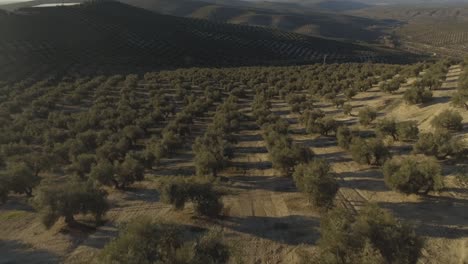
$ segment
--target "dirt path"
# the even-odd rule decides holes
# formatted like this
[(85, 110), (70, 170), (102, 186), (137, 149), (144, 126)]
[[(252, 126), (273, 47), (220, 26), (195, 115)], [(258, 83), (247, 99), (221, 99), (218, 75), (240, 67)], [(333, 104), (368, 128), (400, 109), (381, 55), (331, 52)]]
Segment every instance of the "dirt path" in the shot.
[[(284, 177), (271, 168), (265, 143), (262, 138), (260, 129), (253, 121), (247, 121), (242, 123), (242, 129), (239, 133), (233, 163), (234, 171), (226, 174), (232, 183), (231, 187), (237, 193), (224, 198), (227, 216), (224, 222), (224, 229), (228, 237), (232, 235), (234, 240), (239, 240), (244, 245), (243, 252), (245, 263), (292, 263), (297, 262), (295, 251), (304, 246), (300, 245), (312, 245), (318, 238), (318, 215), (309, 206), (304, 196), (297, 192), (292, 179)], [(250, 100), (242, 103), (241, 109), (247, 116), (251, 116)]]

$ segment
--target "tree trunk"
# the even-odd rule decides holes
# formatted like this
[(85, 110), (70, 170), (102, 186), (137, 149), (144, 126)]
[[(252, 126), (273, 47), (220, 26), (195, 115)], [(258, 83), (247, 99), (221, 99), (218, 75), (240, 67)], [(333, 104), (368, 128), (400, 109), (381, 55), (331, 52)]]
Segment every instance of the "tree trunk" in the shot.
[(121, 187), (120, 188), (119, 184), (117, 180), (112, 180), (113, 184), (114, 184), (114, 188), (116, 189), (120, 189)]
[(24, 191), (27, 196), (28, 197), (32, 197), (32, 188), (28, 187), (26, 187)]
[(65, 223), (69, 226), (71, 227), (76, 226), (77, 223), (72, 214), (68, 215), (66, 215), (65, 218)]

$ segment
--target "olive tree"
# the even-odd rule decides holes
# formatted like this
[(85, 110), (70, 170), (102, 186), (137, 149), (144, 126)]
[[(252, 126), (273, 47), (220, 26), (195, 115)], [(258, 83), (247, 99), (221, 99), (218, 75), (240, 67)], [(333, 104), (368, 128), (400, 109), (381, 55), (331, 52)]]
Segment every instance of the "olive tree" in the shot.
[(319, 250), (318, 255), (308, 259), (304, 259), (304, 263), (317, 263), (322, 264), (341, 263), (354, 264), (395, 263), (401, 263), (416, 264), (420, 256), (423, 245), (423, 241), (415, 232), (413, 227), (397, 219), (389, 212), (378, 207), (377, 205), (369, 204), (364, 207), (355, 215), (343, 208), (338, 207), (328, 212), (323, 218), (320, 225), (320, 239), (318, 245)]
[(332, 172), (329, 164), (324, 160), (320, 160), (316, 159), (306, 164), (300, 164), (296, 166), (293, 175), (294, 180), (297, 188), (301, 191), (307, 194), (309, 201), (315, 206), (322, 208), (330, 208), (333, 204), (334, 198), (338, 190), (338, 184)]
[(445, 110), (431, 120), (431, 124), (434, 128), (439, 129), (445, 129), (451, 131), (459, 131), (463, 129), (463, 123), (462, 125), (463, 118), (458, 112), (450, 110)]
[(176, 181), (172, 181), (162, 185), (161, 190), (161, 198), (164, 202), (172, 205), (177, 209), (183, 209), (186, 203), (190, 201), (194, 203), (196, 212), (200, 215), (211, 217), (216, 217), (222, 212), (223, 205), (220, 199), (221, 197), (219, 193), (215, 191), (212, 184), (208, 183), (199, 183)]
[(382, 141), (381, 139), (375, 138), (367, 139), (363, 139), (359, 137), (353, 138), (350, 146), (350, 150), (353, 160), (361, 164), (376, 165), (380, 165), (388, 159), (391, 155), (388, 149)]
[(406, 157), (402, 159), (395, 158), (387, 161), (383, 167), (383, 172), (386, 185), (393, 190), (408, 194), (415, 193), (415, 194), (422, 193), (426, 194), (431, 191), (438, 191), (443, 188), (443, 181), (441, 175), (441, 167), (434, 158)]
[(465, 150), (466, 143), (459, 137), (455, 137), (447, 131), (437, 131), (434, 133), (421, 133), (418, 140), (414, 146), (413, 151), (417, 153), (434, 156), (439, 159), (444, 159), (450, 156), (460, 156)]
[(9, 188), (3, 188), (14, 192), (22, 194), (26, 194), (28, 197), (32, 197), (33, 188), (34, 188), (40, 183), (41, 179), (40, 177), (36, 175), (32, 169), (24, 163), (13, 163), (8, 166), (6, 173), (4, 178), (5, 184)]
[(125, 189), (129, 185), (137, 181), (142, 181), (144, 178), (144, 167), (141, 162), (130, 155), (126, 155), (124, 161), (116, 166), (116, 172), (112, 181), (115, 187), (119, 189)]
[(98, 257), (99, 263), (109, 264), (118, 263), (138, 263), (149, 264), (153, 263), (168, 264), (174, 263), (183, 264), (220, 264), (228, 262), (230, 255), (228, 247), (223, 244), (219, 232), (214, 231), (210, 231), (195, 240), (189, 238), (194, 236), (192, 235), (186, 236), (190, 232), (182, 227), (174, 225), (155, 222), (150, 217), (142, 217), (131, 221), (122, 227), (117, 238), (106, 245)]
[(338, 146), (339, 146), (344, 149), (349, 149), (351, 143), (353, 138), (353, 135), (351, 129), (348, 128), (350, 127), (344, 126), (340, 126), (337, 130), (336, 136), (338, 144)]
[(109, 207), (106, 198), (106, 193), (87, 184), (78, 182), (69, 182), (71, 183), (59, 184), (53, 184), (41, 186), (34, 200), (42, 216), (42, 223), (49, 229), (60, 217), (64, 217), (66, 225), (72, 226), (76, 224), (75, 215), (80, 214), (91, 214), (95, 217), (96, 225), (100, 223), (103, 215), (105, 214)]
[(432, 92), (423, 88), (417, 87), (412, 87), (405, 91), (403, 98), (406, 102), (408, 104), (421, 104), (429, 102), (432, 98)]
[(206, 175), (210, 173), (215, 177), (217, 177), (218, 173), (221, 169), (225, 167), (228, 161), (228, 143), (220, 136), (206, 134), (202, 137), (197, 138), (193, 146), (193, 150), (195, 155), (194, 159), (196, 170), (197, 175), (201, 176)]
[(369, 107), (366, 107), (358, 112), (359, 121), (361, 125), (367, 126), (371, 124), (376, 118), (377, 116), (377, 112), (373, 109)]

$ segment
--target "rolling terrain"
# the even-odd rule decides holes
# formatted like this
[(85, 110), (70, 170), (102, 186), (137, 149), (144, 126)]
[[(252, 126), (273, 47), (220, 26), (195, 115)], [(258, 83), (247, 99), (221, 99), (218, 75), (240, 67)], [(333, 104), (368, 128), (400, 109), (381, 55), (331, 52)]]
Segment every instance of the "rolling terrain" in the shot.
[(433, 6), (429, 5), (426, 7), (414, 6), (375, 7), (359, 10), (351, 13), (358, 16), (366, 16), (375, 19), (389, 19), (399, 21), (401, 25), (394, 27), (389, 27), (388, 32), (393, 31), (394, 40), (409, 50), (441, 55), (446, 55), (456, 57), (468, 55), (468, 8), (466, 4), (444, 6), (438, 5)]
[(133, 69), (202, 66), (223, 66), (289, 64), (297, 64), (322, 62), (326, 56), (327, 62), (376, 61), (394, 62), (412, 60), (411, 56), (401, 55), (398, 51), (325, 39), (260, 27), (227, 24), (197, 19), (162, 15), (116, 2), (104, 1), (69, 7), (23, 9), (17, 13), (9, 14), (0, 14), (0, 64), (5, 76), (11, 76), (8, 72), (17, 73), (19, 65), (28, 65), (32, 67), (45, 67), (49, 65), (59, 65), (56, 69), (70, 68), (76, 71), (99, 72), (105, 69), (117, 71), (132, 67)]

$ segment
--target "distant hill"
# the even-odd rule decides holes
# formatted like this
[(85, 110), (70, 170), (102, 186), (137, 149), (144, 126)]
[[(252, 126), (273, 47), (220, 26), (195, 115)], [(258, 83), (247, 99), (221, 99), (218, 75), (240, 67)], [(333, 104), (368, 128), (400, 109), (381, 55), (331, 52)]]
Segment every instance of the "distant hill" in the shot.
[(400, 26), (390, 29), (394, 32), (393, 36), (397, 39), (401, 46), (413, 51), (421, 52), (422, 51), (439, 55), (448, 55), (456, 57), (464, 56), (468, 55), (468, 4), (450, 5), (428, 5), (423, 7), (416, 5), (380, 7), (375, 7), (354, 11), (353, 14), (368, 17), (372, 19), (388, 19), (400, 21)]
[(15, 14), (0, 16), (0, 65), (11, 65), (16, 63), (23, 65), (60, 63), (65, 64), (82, 65), (84, 69), (96, 64), (101, 69), (117, 67), (151, 67), (156, 68), (202, 66), (264, 65), (321, 62), (326, 55), (328, 62), (363, 61), (385, 61), (398, 62), (408, 58), (394, 51), (284, 32), (266, 28), (210, 22), (206, 20), (161, 15), (142, 9), (111, 1), (100, 1), (71, 7), (31, 8), (22, 9)]
[[(384, 34), (379, 30), (386, 22), (373, 19), (363, 18), (341, 14), (322, 12), (317, 12), (320, 8), (334, 10), (345, 8), (359, 7), (368, 7), (366, 5), (355, 2), (341, 1), (327, 1), (304, 7), (291, 4), (263, 2), (254, 4), (240, 1), (233, 1), (229, 3), (225, 1), (214, 1), (217, 3), (209, 3), (201, 1), (187, 0), (120, 0), (121, 2), (143, 8), (160, 13), (184, 17), (199, 18), (220, 22), (276, 28), (282, 30), (314, 36), (338, 39), (371, 42), (377, 42)], [(349, 4), (346, 7), (340, 4), (343, 3)]]

